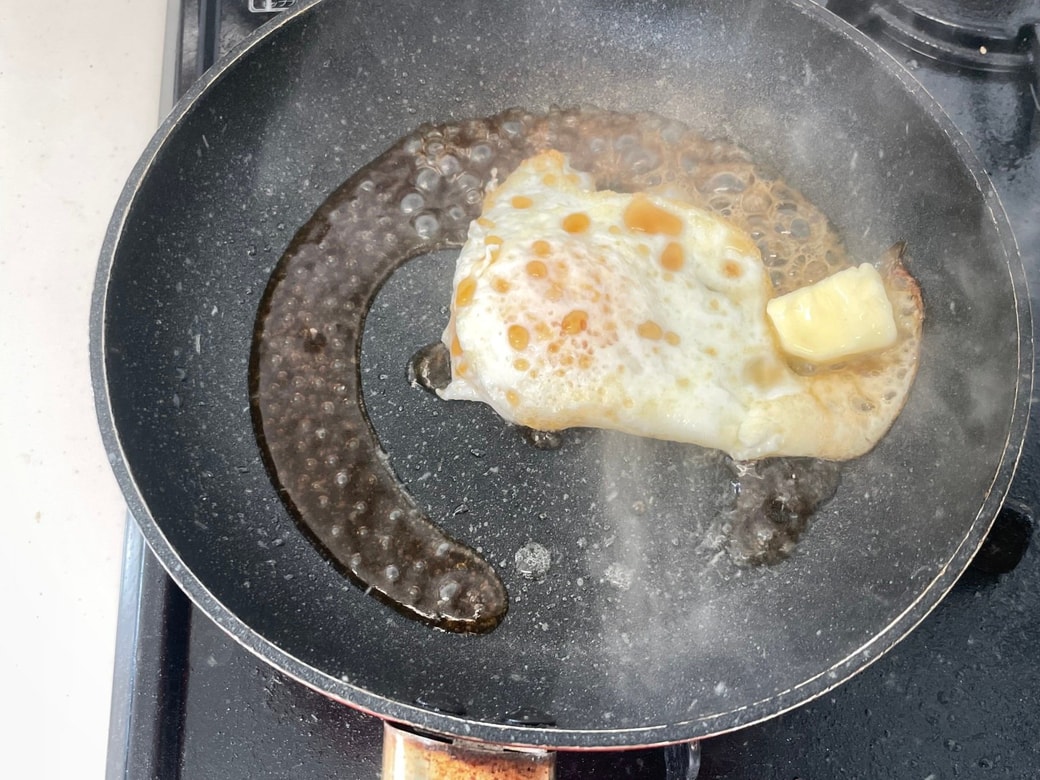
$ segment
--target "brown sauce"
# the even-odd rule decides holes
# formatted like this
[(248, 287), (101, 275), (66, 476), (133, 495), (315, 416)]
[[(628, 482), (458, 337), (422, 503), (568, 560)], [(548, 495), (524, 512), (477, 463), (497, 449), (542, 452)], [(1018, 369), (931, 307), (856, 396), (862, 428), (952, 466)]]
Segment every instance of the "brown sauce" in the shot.
[[(847, 265), (838, 237), (815, 207), (732, 144), (699, 136), (677, 122), (653, 115), (624, 115), (591, 109), (551, 111), (540, 115), (514, 109), (489, 118), (421, 128), (394, 144), (335, 191), (296, 235), (274, 271), (259, 311), (251, 361), (251, 391), (254, 421), (270, 473), (295, 517), (320, 548), (356, 583), (409, 616), (452, 631), (481, 632), (494, 628), (508, 611), (507, 591), (491, 566), (470, 547), (446, 535), (422, 511), (394, 475), (365, 411), (358, 367), (365, 316), (379, 288), (395, 268), (416, 256), (463, 244), (471, 220), (478, 217), (485, 192), (524, 159), (550, 147), (569, 154), (574, 168), (591, 173), (600, 189), (660, 192), (717, 212), (748, 232), (761, 250), (775, 288), (783, 293)], [(790, 552), (790, 545), (763, 532), (763, 522), (773, 522), (774, 508), (808, 480), (783, 477), (790, 469), (780, 468), (777, 475), (749, 480), (726, 519), (738, 562), (771, 562)], [(447, 351), (432, 346), (417, 353), (409, 370), (412, 382), (431, 390), (446, 384)], [(670, 215), (651, 205), (631, 215), (632, 227), (650, 232), (671, 232)], [(796, 539), (814, 502), (798, 500), (789, 540)], [(558, 434), (525, 433), (535, 447), (555, 448), (564, 441)], [(661, 260), (667, 267), (683, 261), (670, 256)], [(532, 263), (527, 272), (536, 275), (543, 271)], [(582, 230), (580, 215), (572, 226)]]

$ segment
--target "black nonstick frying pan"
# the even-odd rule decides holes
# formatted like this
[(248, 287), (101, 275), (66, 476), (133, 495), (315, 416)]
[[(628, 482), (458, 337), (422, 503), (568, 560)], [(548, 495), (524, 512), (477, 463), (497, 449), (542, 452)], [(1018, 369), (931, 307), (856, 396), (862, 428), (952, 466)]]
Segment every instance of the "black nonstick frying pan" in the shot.
[[(188, 92), (153, 139), (120, 198), (102, 253), (92, 315), (92, 365), (99, 418), (114, 470), (150, 546), (191, 599), (242, 644), (297, 679), (352, 706), (436, 733), (502, 744), (570, 748), (626, 747), (689, 740), (740, 727), (797, 706), (839, 684), (879, 656), (928, 614), (968, 564), (1001, 504), (1024, 437), (1032, 378), (1031, 325), (1023, 271), (1002, 207), (967, 146), (917, 83), (868, 40), (810, 2), (353, 3), (311, 2), (262, 30)], [(359, 364), (339, 368), (359, 381), (371, 434), (417, 508), (488, 562), (508, 593), (509, 611), (495, 630), (471, 635), (437, 630), (368, 595), (300, 524), (272, 476), (254, 424), (250, 371), (257, 316), (277, 263), (295, 235), (334, 190), (416, 127), (490, 116), (512, 107), (546, 113), (553, 105), (661, 115), (739, 144), (823, 209), (857, 259), (874, 260), (895, 241), (906, 240), (927, 308), (920, 369), (908, 403), (892, 430), (870, 454), (842, 466), (837, 494), (817, 512), (791, 558), (771, 566), (741, 567), (704, 542), (729, 482), (717, 458), (693, 448), (583, 431), (568, 434), (559, 450), (537, 449), (477, 404), (446, 404), (409, 383), (407, 368), (417, 349), (438, 339), (446, 318), (454, 256), (450, 248), (423, 254), (394, 271), (367, 302)], [(351, 482), (351, 500), (366, 501), (364, 490)], [(330, 307), (353, 291), (336, 287)]]

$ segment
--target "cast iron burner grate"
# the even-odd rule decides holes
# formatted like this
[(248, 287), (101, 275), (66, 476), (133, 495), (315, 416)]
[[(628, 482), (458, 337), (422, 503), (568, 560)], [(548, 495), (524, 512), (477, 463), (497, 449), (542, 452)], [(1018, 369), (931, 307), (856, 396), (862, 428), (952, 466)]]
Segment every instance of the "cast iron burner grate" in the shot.
[(1038, 65), (1040, 14), (1031, 0), (881, 0), (867, 3), (861, 0), (829, 0), (827, 7), (876, 39), (888, 39), (923, 57), (951, 66), (988, 73), (1030, 74), (1035, 80)]

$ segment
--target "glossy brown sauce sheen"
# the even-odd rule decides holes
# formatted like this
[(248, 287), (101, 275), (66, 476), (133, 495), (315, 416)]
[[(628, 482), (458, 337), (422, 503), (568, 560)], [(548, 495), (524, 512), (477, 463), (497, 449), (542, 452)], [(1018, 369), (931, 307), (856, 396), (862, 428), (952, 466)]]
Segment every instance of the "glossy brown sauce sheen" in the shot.
[[(703, 138), (676, 121), (650, 115), (625, 115), (591, 109), (551, 111), (541, 115), (514, 109), (492, 117), (418, 128), (342, 184), (299, 231), (274, 271), (259, 312), (253, 348), (251, 386), (254, 421), (271, 475), (301, 526), (337, 565), (369, 592), (412, 617), (451, 631), (480, 632), (493, 629), (508, 611), (507, 591), (490, 565), (470, 547), (444, 534), (424, 513), (393, 474), (363, 407), (359, 366), (364, 317), (384, 280), (409, 258), (464, 243), (470, 221), (478, 217), (485, 193), (524, 159), (551, 147), (567, 153), (574, 168), (591, 173), (600, 189), (659, 192), (717, 212), (748, 232), (761, 250), (775, 288), (781, 292), (815, 281), (847, 264), (839, 240), (820, 212), (789, 186), (754, 164), (744, 150), (725, 142)], [(446, 350), (430, 347), (412, 361), (414, 383), (433, 388), (445, 381)], [(639, 198), (627, 218), (636, 229), (672, 234), (674, 216)], [(776, 478), (770, 471), (769, 494), (753, 500), (757, 516), (775, 506)], [(767, 539), (768, 554), (741, 553), (750, 562), (782, 557), (785, 551)], [(559, 447), (560, 436), (530, 433), (535, 446)], [(734, 540), (741, 537), (739, 520), (728, 519)], [(762, 529), (749, 525), (750, 548)], [(665, 267), (681, 264), (682, 258), (662, 257)], [(572, 228), (584, 230), (583, 215), (575, 215)], [(536, 276), (543, 272), (534, 260), (526, 271)], [(647, 338), (667, 336), (657, 331), (648, 323)]]

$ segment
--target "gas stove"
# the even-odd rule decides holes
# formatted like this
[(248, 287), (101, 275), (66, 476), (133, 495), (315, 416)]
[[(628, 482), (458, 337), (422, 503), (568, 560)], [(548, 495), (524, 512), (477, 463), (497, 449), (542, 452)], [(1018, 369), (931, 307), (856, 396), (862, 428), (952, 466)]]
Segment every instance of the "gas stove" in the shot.
[[(1040, 544), (1031, 544), (1033, 508), (1040, 505), (1040, 437), (1034, 421), (1008, 500), (979, 556), (940, 606), (901, 643), (846, 684), (797, 709), (757, 725), (700, 742), (697, 748), (559, 754), (557, 778), (712, 778), (725, 779), (867, 777), (876, 778), (1035, 777), (1040, 765), (1040, 650)], [(381, 766), (382, 722), (334, 702), (278, 672), (239, 646), (188, 601), (151, 554), (130, 522), (125, 549), (108, 771), (113, 778), (378, 778)], [(1023, 254), (1035, 312), (1040, 280), (1040, 1), (830, 0), (822, 4), (879, 42), (928, 89), (971, 143), (1002, 198)], [(176, 55), (166, 90), (180, 96), (208, 66), (294, 0), (183, 0), (175, 33)]]

